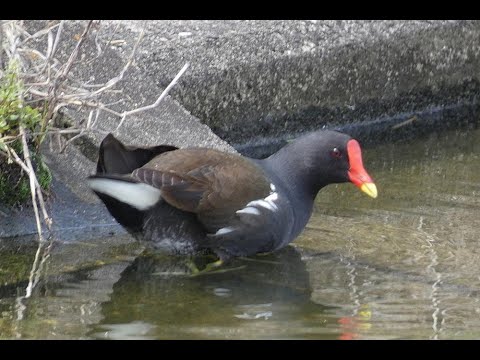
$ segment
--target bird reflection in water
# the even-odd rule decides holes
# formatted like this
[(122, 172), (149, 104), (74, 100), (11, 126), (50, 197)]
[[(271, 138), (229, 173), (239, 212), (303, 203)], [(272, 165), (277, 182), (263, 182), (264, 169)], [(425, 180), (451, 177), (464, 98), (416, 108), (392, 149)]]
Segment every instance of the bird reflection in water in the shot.
[(220, 271), (214, 271), (197, 276), (191, 276), (184, 258), (154, 255), (141, 255), (129, 267), (124, 270), (118, 282), (114, 285), (110, 300), (102, 304), (103, 321), (93, 328), (93, 336), (100, 337), (116, 338), (112, 331), (112, 325), (125, 324), (147, 324), (155, 338), (228, 338), (231, 331), (233, 337), (251, 337), (250, 330), (243, 325), (250, 320), (268, 320), (279, 321), (284, 327), (284, 322), (313, 314), (321, 315), (327, 307), (311, 302), (311, 287), (308, 273), (300, 252), (291, 245), (274, 253), (268, 255), (234, 259)]

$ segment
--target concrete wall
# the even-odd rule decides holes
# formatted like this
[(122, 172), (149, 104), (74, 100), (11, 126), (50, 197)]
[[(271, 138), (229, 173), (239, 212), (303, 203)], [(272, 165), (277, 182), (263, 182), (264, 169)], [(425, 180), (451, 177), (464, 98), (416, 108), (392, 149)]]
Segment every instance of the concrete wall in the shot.
[(479, 94), (480, 54), (480, 21), (310, 21), (191, 21), (107, 22), (108, 28), (120, 24), (134, 33), (146, 26), (145, 47), (137, 63), (140, 69), (160, 87), (165, 86), (185, 61), (191, 62), (191, 68), (172, 92), (176, 100), (223, 139), (238, 144), (316, 129), (326, 125), (351, 124), (404, 113), (413, 113), (437, 106), (448, 106), (462, 101), (475, 102)]

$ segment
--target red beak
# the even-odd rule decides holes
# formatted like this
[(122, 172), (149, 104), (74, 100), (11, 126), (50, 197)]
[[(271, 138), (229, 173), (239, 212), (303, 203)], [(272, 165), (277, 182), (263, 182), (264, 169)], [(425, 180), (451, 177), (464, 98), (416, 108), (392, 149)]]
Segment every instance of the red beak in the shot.
[(371, 197), (376, 198), (377, 196), (377, 189), (372, 179), (366, 171), (363, 166), (363, 164), (360, 145), (356, 140), (352, 139), (347, 142), (347, 149), (350, 166), (350, 168), (348, 172), (349, 180), (358, 187), (364, 192)]

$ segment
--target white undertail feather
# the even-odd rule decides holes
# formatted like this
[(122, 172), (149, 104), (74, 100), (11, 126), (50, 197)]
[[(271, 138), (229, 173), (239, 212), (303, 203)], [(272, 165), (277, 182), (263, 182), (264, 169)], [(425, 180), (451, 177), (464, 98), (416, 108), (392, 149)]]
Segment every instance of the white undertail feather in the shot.
[(141, 183), (134, 183), (120, 180), (104, 178), (92, 178), (87, 180), (91, 189), (97, 192), (107, 195), (142, 211), (154, 206), (157, 202), (161, 200), (161, 191), (158, 189), (147, 184)]

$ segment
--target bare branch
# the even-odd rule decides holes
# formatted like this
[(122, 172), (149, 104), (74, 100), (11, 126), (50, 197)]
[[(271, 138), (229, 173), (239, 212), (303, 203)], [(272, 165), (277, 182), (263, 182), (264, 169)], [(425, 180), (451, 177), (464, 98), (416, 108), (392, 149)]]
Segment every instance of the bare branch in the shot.
[(50, 58), (50, 55), (52, 52), (54, 40), (53, 35), (51, 31), (48, 32), (47, 41), (47, 50), (46, 54), (47, 58)]
[(104, 86), (97, 90), (88, 94), (88, 98), (94, 97), (98, 95), (106, 90), (111, 88), (112, 87), (117, 83), (122, 80), (124, 75), (133, 62), (135, 54), (137, 50), (139, 44), (144, 35), (144, 31), (142, 30), (138, 37), (131, 54), (128, 59), (127, 63), (126, 64), (122, 70), (119, 75), (109, 80)]
[[(42, 100), (47, 99), (48, 95), (48, 93), (39, 91), (32, 88), (30, 88), (26, 91), (34, 95), (42, 97), (44, 99), (40, 99)], [(32, 85), (34, 85), (33, 83)]]
[[(120, 119), (115, 131), (119, 130), (128, 116), (153, 109), (157, 107), (189, 67), (187, 62), (153, 104), (132, 109), (124, 108), (118, 111), (115, 105), (130, 99), (118, 85), (127, 75), (134, 61), (145, 30), (141, 30), (124, 65), (116, 76), (101, 84), (94, 84), (95, 78), (78, 79), (72, 70), (78, 62), (81, 49), (92, 29), (96, 29), (94, 40), (96, 49), (81, 62), (84, 67), (106, 53), (106, 49), (112, 44), (123, 40), (114, 40), (119, 23), (106, 43), (92, 20), (87, 22), (66, 62), (60, 62), (56, 57), (65, 35), (65, 21), (60, 21), (33, 34), (28, 33), (23, 26), (23, 21), (0, 21), (0, 68), (2, 64), (2, 55), (9, 59), (16, 59), (19, 63), (18, 75), (26, 89), (22, 95), (25, 102), (40, 107), (46, 103), (47, 109), (38, 132), (31, 133), (27, 136), (39, 136), (52, 135), (49, 147), (58, 140), (58, 150), (62, 152), (77, 139), (89, 134), (96, 133), (105, 135), (111, 132), (95, 128), (103, 117), (114, 115)], [(29, 176), (32, 204), (34, 210), (39, 242), (26, 290), (26, 295), (18, 299), (18, 316), (23, 318), (24, 305), (21, 300), (30, 297), (39, 280), (52, 243), (48, 246), (44, 238), (45, 226), (42, 230), (42, 220), (52, 233), (52, 220), (47, 213), (41, 187), (34, 170), (28, 146), (26, 129), (20, 126), (19, 135), (3, 136), (2, 141), (6, 146), (6, 151), (0, 150), (0, 156), (12, 159)], [(87, 117), (65, 129), (55, 124), (55, 118), (68, 109), (76, 109), (87, 110)], [(23, 160), (11, 147), (11, 142), (21, 138), (23, 149)], [(39, 40), (45, 41), (43, 48), (47, 50), (34, 49)], [(67, 135), (70, 137), (67, 141), (62, 135)]]
[(3, 31), (4, 33), (3, 28), (4, 21), (2, 20), (0, 20), (0, 70), (3, 70)]
[(165, 89), (161, 94), (154, 104), (153, 104), (128, 111), (122, 113), (122, 118), (120, 122), (115, 131), (118, 131), (127, 116), (132, 115), (136, 113), (152, 109), (158, 106), (159, 104), (168, 93), (173, 86), (177, 83), (179, 79), (187, 69), (189, 67), (189, 63), (186, 63), (172, 81)]
[(57, 100), (57, 93), (60, 86), (64, 83), (67, 78), (67, 75), (70, 71), (78, 55), (80, 47), (84, 42), (94, 20), (90, 20), (85, 28), (69, 58), (62, 68), (62, 69), (56, 77), (49, 91), (49, 96), (50, 96), (47, 113), (46, 113), (41, 129), (43, 131), (45, 130), (49, 121), (54, 120), (56, 113), (55, 109)]
[(62, 148), (61, 147), (60, 153), (63, 153), (65, 150), (67, 146), (75, 140), (85, 135), (86, 135), (86, 130), (82, 129), (79, 134), (78, 134), (74, 136), (70, 139), (66, 141)]
[(47, 34), (57, 27), (61, 26), (61, 22), (60, 22), (39, 31), (34, 34), (31, 35), (26, 32), (22, 26), (22, 29), (25, 35), (27, 35), (26, 39), (22, 42), (25, 43), (31, 40), (38, 38)]
[(94, 112), (92, 109), (89, 113), (89, 116), (87, 122), (86, 128), (89, 129), (90, 127)]
[[(31, 271), (30, 270), (29, 281), (26, 290), (26, 295), (22, 298), (30, 298), (34, 287), (34, 279), (36, 271), (38, 267), (38, 264), (40, 260), (40, 255), (43, 249), (43, 241), (40, 241), (35, 256)], [(41, 240), (42, 239), (40, 235), (39, 235)]]
[(65, 21), (63, 20), (62, 20), (59, 25), (59, 27), (56, 34), (55, 40), (51, 54), (48, 55), (49, 59), (53, 58), (56, 52), (61, 36)]
[[(124, 66), (118, 75), (103, 84), (87, 84), (70, 77), (69, 73), (72, 68), (79, 53), (79, 49), (85, 40), (89, 31), (92, 27), (93, 21), (89, 21), (79, 38), (74, 49), (63, 66), (55, 65), (57, 61), (54, 57), (64, 28), (64, 21), (32, 35), (28, 34), (22, 44), (31, 39), (47, 34), (47, 53), (43, 54), (37, 50), (28, 48), (17, 47), (17, 52), (25, 55), (33, 54), (44, 63), (39, 68), (41, 73), (33, 74), (25, 73), (21, 76), (42, 80), (29, 82), (27, 92), (31, 97), (28, 103), (43, 102), (48, 103), (48, 110), (39, 133), (45, 133), (48, 123), (54, 120), (62, 109), (68, 106), (89, 107), (96, 110), (94, 120), (91, 114), (83, 130), (72, 129), (77, 138), (93, 131), (102, 111), (113, 115), (121, 119), (115, 131), (118, 131), (123, 124), (127, 116), (152, 109), (158, 106), (171, 89), (178, 81), (188, 67), (188, 63), (184, 66), (153, 104), (121, 112), (113, 110), (108, 106), (124, 101), (124, 98), (114, 101), (107, 105), (100, 101), (101, 95), (113, 92), (121, 92), (121, 90), (113, 90), (114, 86), (122, 80), (133, 62), (140, 43), (144, 34), (144, 28), (140, 33)], [(96, 37), (97, 50), (99, 51), (98, 36), (97, 32)], [(66, 80), (73, 82), (75, 86), (67, 85)], [(113, 42), (113, 34), (106, 45)], [(11, 33), (22, 33), (19, 28)], [(51, 76), (51, 70), (57, 73)], [(55, 37), (52, 33), (57, 28)], [(71, 143), (71, 139), (67, 141), (67, 145)], [(16, 22), (12, 25), (20, 26)], [(66, 148), (62, 145), (62, 151)], [(94, 91), (89, 90), (96, 87)]]
[(27, 166), (20, 158), (13, 148), (9, 147), (7, 147), (7, 151), (8, 153), (7, 157), (13, 156), (14, 161), (28, 174), (30, 170), (29, 169)]
[[(98, 32), (96, 37), (95, 38), (95, 43), (97, 47), (97, 56), (87, 62), (87, 64), (89, 64), (98, 59), (106, 52), (101, 49), (100, 43), (99, 45), (98, 38), (99, 32)], [(103, 49), (107, 49), (113, 41), (113, 37), (115, 36), (120, 25), (121, 24), (117, 24), (114, 29), (109, 39)], [(85, 87), (100, 87), (104, 85), (86, 85), (85, 83)]]
[(0, 25), (4, 26), (9, 24), (15, 21), (16, 20), (6, 20), (8, 21), (2, 20), (2, 24)]
[(87, 24), (76, 45), (69, 58), (65, 64), (62, 71), (59, 75), (58, 78), (61, 83), (66, 78), (66, 76), (70, 71), (76, 58), (77, 58), (79, 50), (81, 46), (84, 42), (94, 20), (90, 20)]
[[(20, 128), (20, 134), (22, 141), (23, 148), (22, 148), (24, 156), (24, 161), (21, 160), (18, 155), (13, 148), (7, 148), (12, 154), (16, 163), (20, 165), (28, 175), (30, 180), (30, 185), (32, 193), (32, 203), (36, 197), (38, 196), (39, 203), (43, 214), (44, 220), (49, 230), (51, 230), (51, 226), (52, 220), (48, 215), (43, 198), (40, 185), (37, 178), (33, 167), (31, 161), (30, 152), (28, 146), (25, 130), (21, 125)], [(36, 217), (38, 214), (38, 210), (36, 200), (33, 204)], [(40, 225), (39, 218), (37, 220), (37, 227)], [(39, 231), (40, 239), (41, 237), (41, 228), (40, 226)]]
[[(38, 207), (39, 203), (44, 219), (45, 223), (51, 233), (52, 220), (48, 215), (46, 210), (41, 188), (32, 165), (25, 129), (20, 125), (20, 133), (22, 141), (24, 159), (23, 162), (12, 148), (7, 148), (11, 153), (16, 161), (29, 176), (32, 201), (37, 228), (39, 242), (32, 267), (29, 277), (29, 281), (26, 290), (25, 296), (19, 298), (18, 300), (21, 305), (22, 298), (23, 299), (31, 297), (33, 289), (38, 283), (43, 265), (49, 254), (53, 242), (51, 240), (46, 250), (44, 247), (46, 242), (43, 237), (42, 233), (42, 229)], [(24, 307), (19, 307), (18, 318), (23, 318), (23, 311), (26, 308)]]
[(87, 122), (87, 128), (90, 129), (95, 126), (96, 123), (99, 117), (100, 113), (100, 110), (102, 109), (97, 109), (95, 113), (95, 118), (93, 122), (94, 123), (88, 124)]

